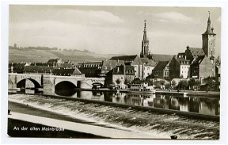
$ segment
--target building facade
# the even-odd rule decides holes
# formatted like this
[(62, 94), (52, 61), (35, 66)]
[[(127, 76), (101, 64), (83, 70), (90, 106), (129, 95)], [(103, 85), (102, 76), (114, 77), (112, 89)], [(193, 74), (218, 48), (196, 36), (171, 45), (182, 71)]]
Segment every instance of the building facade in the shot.
[(189, 78), (190, 76), (190, 64), (189, 60), (186, 59), (186, 57), (185, 53), (178, 53), (178, 55), (173, 57), (173, 59), (171, 60), (169, 65), (170, 69), (170, 78)]
[(117, 66), (107, 73), (105, 80), (105, 86), (110, 86), (108, 85), (114, 84), (114, 85), (119, 87), (120, 88), (125, 89), (130, 82), (134, 80), (135, 76), (135, 74), (134, 67), (129, 65), (122, 64), (119, 66)]
[(143, 65), (139, 56), (137, 55), (125, 55), (121, 56), (115, 56), (110, 59), (111, 60), (116, 60), (118, 64), (119, 63), (121, 62), (124, 63), (125, 65), (129, 65), (134, 67), (135, 74), (135, 78), (138, 78), (142, 80), (143, 78)]
[(155, 78), (169, 79), (170, 77), (170, 72), (169, 61), (159, 61), (157, 65), (155, 67), (152, 72), (152, 76)]
[(85, 74), (85, 77), (100, 77), (101, 69), (103, 64), (102, 60), (101, 62), (87, 62), (79, 63), (76, 65), (79, 70), (82, 74)]

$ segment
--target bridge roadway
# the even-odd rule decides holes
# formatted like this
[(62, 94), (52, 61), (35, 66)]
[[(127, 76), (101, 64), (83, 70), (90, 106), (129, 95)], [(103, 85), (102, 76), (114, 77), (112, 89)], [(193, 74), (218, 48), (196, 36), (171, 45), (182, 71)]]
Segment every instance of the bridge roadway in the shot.
[(59, 88), (69, 87), (68, 89), (80, 88), (85, 89), (92, 89), (93, 84), (99, 84), (104, 85), (104, 78), (87, 78), (83, 75), (65, 76), (61, 76), (46, 74), (25, 74), (9, 73), (8, 76), (8, 90), (12, 92), (16, 92), (17, 90), (26, 89), (33, 89), (37, 91), (39, 90), (43, 90), (43, 94), (46, 95), (56, 95), (56, 87), (59, 86)]

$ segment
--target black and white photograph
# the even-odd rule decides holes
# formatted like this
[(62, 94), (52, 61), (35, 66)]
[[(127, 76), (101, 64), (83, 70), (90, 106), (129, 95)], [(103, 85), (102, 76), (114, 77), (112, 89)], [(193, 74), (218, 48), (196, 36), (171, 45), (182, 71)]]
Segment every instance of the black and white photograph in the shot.
[(186, 6), (145, 6), (137, 5), (133, 6), (107, 5), (59, 5), (50, 4), (46, 5), (34, 4), (9, 4), (8, 11), (8, 42), (4, 42), (8, 45), (7, 75), (8, 85), (7, 125), (7, 137), (12, 138), (26, 138), (75, 139), (124, 140), (175, 140), (219, 141), (221, 135), (221, 127), (220, 98), (225, 96), (220, 95), (221, 85), (221, 70), (221, 66), (222, 14), (222, 7)]

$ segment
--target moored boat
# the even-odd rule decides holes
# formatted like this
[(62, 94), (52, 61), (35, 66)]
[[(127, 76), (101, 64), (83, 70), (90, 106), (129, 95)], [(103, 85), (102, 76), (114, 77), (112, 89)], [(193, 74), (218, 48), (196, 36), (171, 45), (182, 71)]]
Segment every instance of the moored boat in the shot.
[(155, 93), (156, 91), (153, 86), (150, 86), (146, 83), (142, 83), (144, 84), (131, 84), (129, 89), (128, 90), (129, 93), (138, 93), (142, 94), (147, 93)]

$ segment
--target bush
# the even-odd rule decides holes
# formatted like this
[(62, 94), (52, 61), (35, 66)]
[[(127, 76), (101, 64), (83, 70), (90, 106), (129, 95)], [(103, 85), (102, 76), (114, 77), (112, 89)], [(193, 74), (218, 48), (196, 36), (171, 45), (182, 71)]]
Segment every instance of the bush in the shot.
[(136, 78), (130, 83), (135, 84), (141, 84), (142, 81), (138, 78)]
[(203, 81), (204, 85), (202, 85), (201, 90), (210, 91), (218, 91), (218, 89), (219, 83), (217, 82), (215, 77), (206, 77), (208, 78), (204, 78)]
[(188, 81), (186, 80), (181, 80), (178, 84), (177, 89), (178, 87), (178, 90), (182, 89), (180, 90), (184, 90), (188, 89)]

